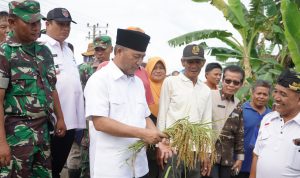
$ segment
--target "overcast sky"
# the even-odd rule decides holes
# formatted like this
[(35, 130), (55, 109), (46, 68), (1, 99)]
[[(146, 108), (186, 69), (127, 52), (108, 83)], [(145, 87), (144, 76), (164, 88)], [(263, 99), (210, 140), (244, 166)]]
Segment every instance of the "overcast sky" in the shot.
[[(88, 34), (92, 29), (87, 27), (87, 23), (93, 25), (98, 23), (100, 27), (104, 27), (108, 23), (108, 34), (112, 37), (114, 45), (117, 28), (126, 28), (129, 26), (137, 26), (143, 29), (151, 38), (144, 61), (147, 62), (148, 58), (152, 56), (159, 56), (166, 60), (168, 74), (173, 71), (182, 69), (180, 61), (182, 54), (183, 47), (170, 47), (167, 42), (170, 39), (189, 32), (204, 29), (220, 29), (227, 30), (234, 32), (232, 26), (224, 18), (222, 14), (214, 7), (207, 3), (196, 3), (190, 0), (40, 0), (42, 13), (45, 17), (48, 11), (57, 7), (63, 7), (69, 10), (73, 19), (78, 24), (73, 24), (69, 38), (66, 40), (73, 44), (75, 48), (75, 56), (78, 63), (82, 63), (82, 58), (81, 53), (86, 51), (87, 45), (90, 41), (86, 38)], [(10, 0), (0, 0), (0, 9), (7, 10), (7, 5)], [(212, 46), (223, 46), (223, 44), (216, 40), (208, 40), (207, 43)], [(215, 59), (207, 55), (207, 63)], [(105, 31), (104, 28), (100, 28), (97, 30)], [(242, 2), (247, 2), (250, 0), (245, 0)]]

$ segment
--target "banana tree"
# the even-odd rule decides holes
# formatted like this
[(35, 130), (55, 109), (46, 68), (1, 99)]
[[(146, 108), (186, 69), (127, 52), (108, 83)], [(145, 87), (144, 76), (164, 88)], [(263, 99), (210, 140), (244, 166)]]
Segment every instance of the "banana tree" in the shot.
[[(238, 32), (242, 40), (240, 41), (235, 38), (232, 33), (222, 30), (204, 30), (196, 31), (189, 33), (183, 35), (170, 40), (169, 43), (172, 46), (177, 46), (183, 45), (195, 41), (213, 38), (219, 39), (223, 42), (229, 46), (225, 48), (213, 47), (211, 49), (211, 55), (217, 56), (217, 59), (226, 61), (229, 58), (235, 58), (239, 60), (240, 64), (245, 69), (246, 78), (253, 79), (254, 72), (252, 68), (252, 64), (253, 59), (257, 63), (256, 59), (260, 58), (257, 48), (257, 45), (259, 40), (259, 36), (261, 32), (271, 31), (274, 26), (274, 21), (277, 20), (276, 14), (269, 15), (265, 15), (266, 5), (270, 11), (277, 4), (271, 0), (252, 0), (250, 4), (251, 8), (247, 10), (244, 4), (239, 0), (228, 0), (228, 4), (223, 0), (192, 0), (195, 2), (209, 2), (219, 10), (223, 13), (224, 16), (232, 25)], [(266, 72), (263, 74), (266, 75)]]
[(291, 0), (282, 0), (281, 3), (281, 7), (282, 21), (284, 25), (284, 32), (287, 43), (291, 58), (295, 66), (295, 70), (300, 73), (300, 16), (299, 5), (299, 1)]

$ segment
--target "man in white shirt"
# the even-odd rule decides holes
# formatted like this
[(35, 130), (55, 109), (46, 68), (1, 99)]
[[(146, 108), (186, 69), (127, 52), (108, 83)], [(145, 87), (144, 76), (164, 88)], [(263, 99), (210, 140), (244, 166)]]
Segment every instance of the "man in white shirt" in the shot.
[(275, 104), (275, 111), (268, 114), (262, 120), (257, 140), (255, 145), (250, 176), (250, 178), (300, 178), (300, 74), (287, 69), (278, 78), (274, 89), (273, 96)]
[(51, 140), (52, 162), (52, 173), (54, 178), (58, 177), (65, 163), (70, 151), (74, 138), (76, 129), (82, 129), (86, 127), (84, 112), (84, 103), (82, 87), (80, 81), (79, 73), (73, 52), (69, 47), (67, 42), (65, 42), (69, 35), (71, 27), (71, 22), (75, 23), (72, 19), (68, 10), (64, 8), (56, 8), (48, 12), (46, 26), (46, 34), (41, 37), (40, 41), (45, 42), (52, 53), (56, 72), (57, 81), (56, 85), (67, 129), (66, 136), (61, 138), (54, 135)]
[(146, 102), (145, 93), (142, 81), (137, 77), (134, 74), (141, 64), (150, 38), (147, 34), (135, 31), (122, 29), (118, 29), (117, 36), (116, 45), (114, 49), (115, 56), (113, 61), (110, 61), (108, 65), (100, 70), (96, 71), (90, 78), (87, 83), (84, 91), (86, 102), (86, 117), (93, 121), (93, 130), (91, 136), (90, 158), (91, 177), (120, 178), (125, 178), (142, 177), (148, 172), (148, 168), (145, 148), (135, 155), (128, 150), (128, 146), (134, 143), (138, 140), (144, 141), (145, 143), (154, 144), (161, 141), (161, 137), (167, 137), (157, 129), (149, 117), (150, 113)]
[[(184, 73), (182, 73), (177, 76), (171, 76), (165, 79), (161, 89), (157, 127), (162, 131), (169, 127), (178, 120), (188, 116), (191, 122), (200, 123), (208, 123), (212, 121), (212, 101), (210, 88), (205, 84), (199, 80), (198, 76), (202, 68), (206, 61), (204, 57), (204, 50), (199, 46), (192, 44), (185, 47), (183, 51), (183, 56), (181, 60), (184, 69)], [(160, 173), (160, 177), (165, 177), (168, 166), (172, 166), (171, 170), (168, 176), (171, 178), (175, 174), (177, 178), (185, 177), (185, 170), (186, 172), (186, 177), (193, 178), (198, 178), (201, 176), (200, 171), (200, 163), (197, 163), (197, 167), (191, 171), (183, 166), (185, 165), (176, 166), (176, 156), (173, 156), (166, 161), (165, 169)], [(163, 157), (166, 158), (165, 155), (169, 155), (170, 153), (168, 149), (164, 149), (165, 145), (159, 142), (159, 149)], [(203, 175), (209, 174), (207, 173), (202, 172)], [(206, 165), (206, 170), (209, 169)]]

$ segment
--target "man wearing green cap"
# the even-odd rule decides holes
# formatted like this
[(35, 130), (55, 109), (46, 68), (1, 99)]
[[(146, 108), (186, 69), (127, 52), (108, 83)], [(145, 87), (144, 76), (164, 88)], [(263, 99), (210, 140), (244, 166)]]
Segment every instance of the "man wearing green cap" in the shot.
[(259, 131), (255, 146), (253, 153), (253, 157), (250, 178), (300, 178), (300, 73), (290, 70), (286, 70), (277, 78), (277, 83), (274, 88), (273, 95), (275, 107), (275, 111), (271, 112), (265, 116), (261, 122)]
[(79, 66), (80, 76), (83, 88), (85, 87), (86, 83), (89, 78), (96, 70), (99, 65), (100, 64), (105, 61), (109, 61), (110, 59), (110, 54), (112, 53), (113, 49), (111, 39), (109, 36), (105, 35), (100, 35), (102, 36), (97, 37), (93, 40), (93, 44), (95, 52), (94, 53), (94, 59), (93, 61), (84, 63)]
[[(9, 4), (9, 17), (8, 21), (12, 30), (5, 42), (1, 44), (0, 51), (0, 149), (0, 177), (51, 177), (50, 137), (49, 132), (54, 126), (56, 136), (64, 136), (66, 128), (63, 117), (55, 85), (56, 81), (53, 59), (51, 53), (47, 47), (37, 42), (36, 41), (40, 34), (41, 24), (40, 20), (44, 18), (40, 13), (40, 6), (38, 2), (30, 0), (24, 1), (11, 1)], [(56, 119), (53, 117), (55, 112)]]

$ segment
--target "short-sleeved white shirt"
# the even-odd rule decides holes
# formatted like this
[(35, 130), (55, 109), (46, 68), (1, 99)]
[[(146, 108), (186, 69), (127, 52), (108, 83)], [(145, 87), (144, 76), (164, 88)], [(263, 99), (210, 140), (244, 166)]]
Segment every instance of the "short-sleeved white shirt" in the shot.
[(256, 178), (300, 178), (300, 146), (295, 145), (293, 140), (300, 137), (300, 113), (294, 118), (288, 122), (284, 123), (283, 118), (281, 118), (278, 112), (275, 111), (268, 114), (264, 117), (262, 121), (254, 151), (255, 154), (258, 155), (258, 159), (256, 169)]
[[(141, 80), (135, 76), (127, 76), (111, 61), (106, 67), (94, 73), (87, 82), (84, 93), (86, 101), (86, 118), (91, 119), (91, 116), (102, 116), (110, 118), (129, 125), (144, 128), (146, 127), (146, 118), (151, 114), (146, 102), (144, 86)], [(141, 177), (148, 172), (148, 165), (145, 150), (143, 150), (137, 154), (135, 161), (132, 161), (132, 153), (128, 151), (128, 146), (138, 140), (137, 138), (126, 138), (113, 136), (93, 129), (91, 133), (91, 155), (94, 159), (90, 161), (91, 167), (91, 177), (120, 178), (124, 178)]]
[(163, 131), (165, 129), (169, 127), (178, 120), (189, 116), (189, 121), (199, 123), (208, 123), (212, 121), (212, 101), (211, 90), (204, 83), (199, 80), (195, 84), (183, 74), (179, 74), (178, 76), (171, 76), (165, 79), (162, 86), (161, 90), (159, 108), (158, 120), (157, 124), (159, 129)]
[(56, 88), (58, 93), (62, 111), (64, 116), (64, 120), (67, 128), (67, 130), (79, 128), (86, 128), (86, 124), (84, 106), (84, 99), (82, 87), (80, 80), (79, 71), (73, 53), (69, 47), (67, 42), (63, 42), (61, 46), (59, 42), (47, 35), (43, 35), (38, 41), (45, 42), (45, 44), (50, 50), (53, 56), (54, 63), (56, 71), (57, 82), (56, 83)]

